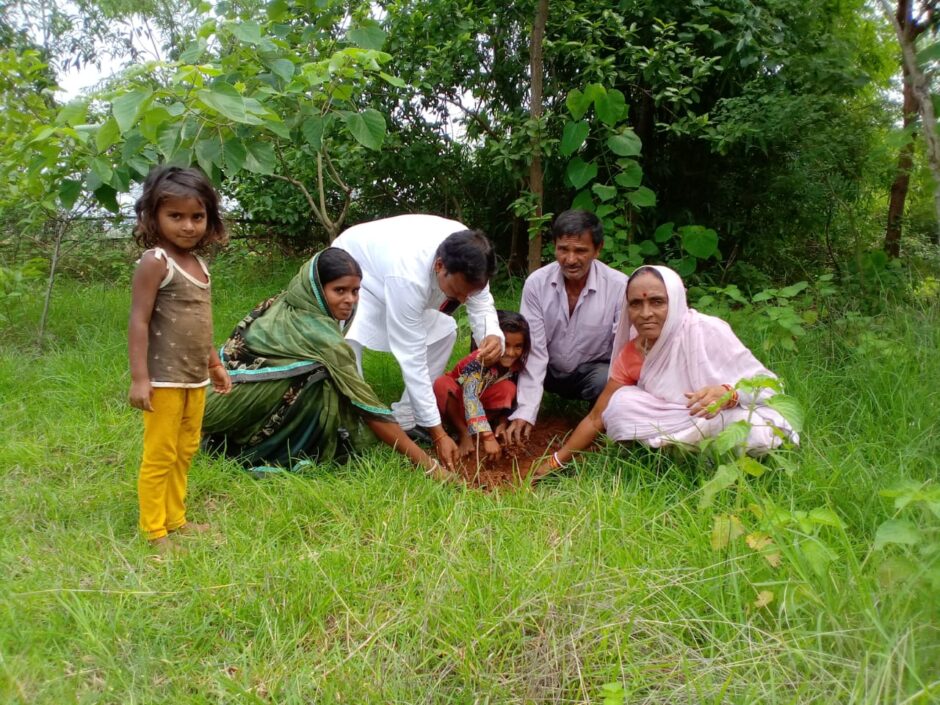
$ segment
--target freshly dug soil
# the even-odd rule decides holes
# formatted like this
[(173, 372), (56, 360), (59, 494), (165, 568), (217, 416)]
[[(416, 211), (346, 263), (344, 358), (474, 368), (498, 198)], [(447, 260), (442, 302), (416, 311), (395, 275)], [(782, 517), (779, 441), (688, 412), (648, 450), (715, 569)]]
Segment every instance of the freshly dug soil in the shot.
[(458, 470), (469, 486), (489, 489), (510, 485), (518, 485), (521, 478), (527, 475), (531, 465), (549, 451), (557, 450), (565, 438), (579, 422), (568, 419), (548, 418), (538, 421), (526, 442), (513, 447), (503, 446), (502, 457), (494, 462), (483, 461), (478, 467), (474, 454), (465, 457), (458, 466)]

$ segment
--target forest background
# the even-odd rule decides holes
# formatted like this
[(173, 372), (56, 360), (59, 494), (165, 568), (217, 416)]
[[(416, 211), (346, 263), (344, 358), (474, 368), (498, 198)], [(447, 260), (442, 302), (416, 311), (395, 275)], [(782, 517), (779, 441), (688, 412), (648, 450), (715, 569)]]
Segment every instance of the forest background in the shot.
[[(934, 702), (940, 691), (940, 496), (938, 468), (940, 297), (933, 92), (940, 53), (934, 2), (667, 0), (492, 2), (165, 2), (22, 0), (0, 4), (0, 428), (5, 517), (3, 615), (0, 619), (0, 690), (8, 701), (368, 702)], [(605, 222), (604, 260), (625, 271), (644, 262), (665, 262), (685, 276), (695, 307), (724, 317), (785, 381), (804, 434), (803, 450), (752, 465), (727, 447), (691, 460), (607, 447), (578, 463), (578, 473), (530, 492), (484, 494), (428, 486), (384, 454), (308, 476), (258, 484), (222, 460), (202, 459), (194, 472), (193, 505), (224, 527), (222, 536), (167, 564), (153, 562), (133, 537), (137, 418), (126, 408), (124, 330), (133, 260), (128, 207), (149, 168), (162, 161), (202, 166), (224, 195), (233, 242), (214, 256), (217, 340), (255, 303), (284, 285), (301, 261), (353, 223), (406, 212), (438, 213), (487, 231), (500, 253), (499, 303), (516, 308), (522, 275), (552, 258), (543, 236), (552, 216), (569, 207), (590, 208)], [(66, 98), (58, 85), (69, 72), (98, 64), (117, 68), (97, 85)], [(387, 399), (401, 390), (395, 365), (376, 358), (369, 368)]]

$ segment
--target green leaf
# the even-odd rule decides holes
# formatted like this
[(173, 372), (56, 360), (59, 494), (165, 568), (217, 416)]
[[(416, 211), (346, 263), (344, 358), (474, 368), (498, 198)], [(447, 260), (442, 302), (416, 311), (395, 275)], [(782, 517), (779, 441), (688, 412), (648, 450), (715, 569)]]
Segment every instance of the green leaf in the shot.
[(916, 58), (918, 65), (922, 67), (926, 64), (933, 61), (940, 61), (940, 41), (936, 41), (917, 52)]
[(70, 179), (63, 179), (60, 183), (58, 193), (60, 202), (65, 210), (71, 210), (78, 198), (81, 192), (82, 182)]
[(740, 472), (734, 465), (722, 464), (717, 469), (713, 477), (702, 486), (702, 495), (699, 502), (699, 509), (704, 509), (709, 507), (713, 504), (715, 496), (720, 492), (737, 482), (740, 478)]
[(689, 276), (695, 272), (697, 268), (697, 260), (693, 257), (682, 257), (684, 258), (668, 260), (667, 264), (670, 268), (674, 269), (680, 276), (684, 278)]
[(662, 224), (656, 228), (653, 238), (656, 242), (661, 243), (665, 242), (672, 238), (674, 231), (674, 222), (668, 222)]
[(139, 176), (143, 177), (147, 176), (152, 166), (152, 164), (142, 157), (138, 156), (133, 156), (125, 160), (125, 163), (136, 172)]
[(322, 137), (324, 129), (324, 121), (320, 116), (316, 115), (306, 119), (301, 125), (301, 131), (308, 143), (314, 150), (319, 151), (322, 147)]
[(760, 477), (766, 472), (767, 468), (762, 464), (750, 456), (743, 455), (734, 460), (740, 470), (749, 475), (755, 477)]
[(290, 6), (286, 0), (271, 0), (266, 7), (266, 12), (268, 19), (276, 22), (286, 17), (290, 10)]
[(570, 207), (577, 210), (584, 210), (590, 212), (595, 212), (595, 206), (592, 194), (590, 190), (584, 190), (579, 192), (573, 200)]
[(378, 51), (382, 49), (385, 43), (387, 33), (381, 29), (377, 22), (364, 23), (358, 28), (350, 29), (347, 33), (347, 39), (352, 43), (364, 49), (374, 50)]
[(400, 88), (406, 86), (406, 82), (402, 79), (384, 72), (380, 72), (378, 76), (391, 85)]
[(594, 184), (592, 187), (592, 191), (596, 194), (601, 201), (607, 201), (613, 199), (617, 194), (617, 189), (613, 186), (598, 184)]
[(728, 425), (714, 438), (713, 445), (719, 454), (727, 453), (745, 442), (750, 432), (750, 426), (747, 421), (741, 420)]
[(111, 212), (116, 213), (120, 213), (120, 207), (116, 199), (117, 192), (114, 188), (108, 185), (102, 185), (94, 191), (95, 197), (102, 206)]
[(233, 136), (227, 139), (223, 142), (223, 152), (224, 170), (227, 175), (232, 176), (244, 168), (247, 157), (247, 151), (243, 143)]
[(566, 105), (571, 115), (574, 120), (580, 120), (592, 103), (593, 99), (576, 88), (570, 90), (566, 98)]
[(91, 160), (90, 167), (91, 173), (99, 180), (101, 184), (106, 184), (112, 179), (112, 170), (107, 161), (100, 157), (97, 157)]
[(627, 194), (627, 199), (637, 208), (656, 206), (656, 194), (650, 189), (641, 185), (637, 190)]
[(609, 149), (619, 156), (626, 157), (632, 157), (640, 155), (642, 150), (642, 141), (632, 129), (627, 128), (620, 133), (610, 136), (607, 141), (607, 145)]
[(659, 256), (660, 251), (657, 245), (653, 241), (646, 239), (639, 243), (639, 251), (642, 256), (646, 258)]
[(820, 507), (810, 511), (809, 518), (814, 524), (829, 526), (837, 528), (845, 528), (844, 523), (834, 511), (828, 508)]
[(691, 255), (699, 259), (705, 259), (717, 253), (718, 239), (717, 233), (713, 230), (699, 226), (684, 226), (678, 230), (682, 237), (682, 248)]
[(289, 83), (294, 74), (295, 68), (294, 63), (287, 59), (281, 58), (272, 61), (268, 63), (269, 69), (285, 83)]
[(175, 152), (180, 140), (180, 127), (175, 124), (163, 124), (157, 130), (156, 141), (161, 153), (165, 156), (168, 157)]
[(745, 532), (744, 526), (736, 515), (725, 514), (714, 516), (713, 527), (711, 537), (711, 546), (713, 550), (720, 550), (726, 547), (732, 541), (742, 536)]
[(803, 291), (810, 285), (805, 281), (795, 282), (794, 284), (783, 288), (778, 291), (778, 296), (785, 298), (791, 298)]
[(79, 99), (65, 104), (59, 111), (54, 122), (58, 125), (69, 125), (73, 127), (85, 123), (86, 119), (88, 104), (87, 100)]
[(234, 21), (228, 24), (228, 28), (234, 36), (243, 42), (250, 44), (257, 44), (261, 42), (261, 31), (258, 23), (249, 21), (243, 22)]
[(120, 139), (121, 133), (116, 120), (112, 116), (107, 119), (98, 129), (95, 136), (95, 142), (98, 152), (105, 152)]
[(574, 157), (569, 163), (566, 170), (566, 174), (575, 189), (580, 189), (594, 179), (598, 172), (597, 164), (585, 162), (581, 157)]
[(263, 174), (269, 174), (273, 173), (276, 165), (276, 157), (273, 145), (267, 142), (251, 141), (246, 144), (247, 154), (245, 161), (245, 169), (254, 173)]
[(238, 92), (234, 86), (222, 81), (214, 83), (209, 89), (198, 90), (197, 96), (205, 105), (232, 121), (242, 123), (254, 122), (254, 117), (250, 122), (247, 113), (244, 99)]
[(207, 48), (207, 43), (204, 38), (200, 37), (188, 45), (181, 53), (179, 57), (180, 61), (186, 64), (196, 64)]
[(623, 164), (621, 173), (617, 174), (614, 179), (617, 184), (626, 189), (633, 189), (639, 186), (642, 181), (643, 171), (639, 163), (631, 159), (626, 160), (621, 160)]
[(112, 102), (112, 113), (122, 134), (126, 133), (135, 123), (138, 114), (148, 106), (152, 93), (151, 89), (138, 89), (116, 97)]
[(207, 174), (211, 173), (212, 165), (222, 166), (222, 144), (219, 136), (216, 134), (198, 141), (195, 145), (195, 154), (197, 161), (202, 169)]
[(779, 412), (790, 425), (796, 433), (801, 433), (804, 423), (804, 413), (801, 404), (794, 398), (790, 396), (782, 394), (776, 394), (767, 400), (767, 405)]
[(882, 523), (877, 530), (874, 545), (874, 550), (881, 550), (888, 544), (911, 545), (917, 545), (922, 539), (921, 533), (910, 521), (898, 519), (891, 519)]
[(355, 139), (366, 148), (378, 151), (382, 146), (386, 132), (386, 124), (384, 116), (376, 110), (369, 108), (359, 113), (346, 113), (345, 120), (347, 127)]
[(626, 102), (623, 93), (616, 89), (611, 89), (602, 94), (595, 97), (594, 103), (598, 118), (604, 123), (610, 126), (614, 125), (625, 117), (627, 112)]
[(560, 154), (565, 157), (569, 156), (578, 150), (583, 144), (589, 133), (589, 124), (585, 121), (579, 121), (575, 122), (567, 122), (564, 127), (560, 147)]
[(813, 537), (805, 540), (799, 544), (799, 548), (803, 556), (809, 564), (813, 571), (820, 577), (825, 577), (828, 572), (829, 566), (837, 556), (824, 542), (817, 537)]

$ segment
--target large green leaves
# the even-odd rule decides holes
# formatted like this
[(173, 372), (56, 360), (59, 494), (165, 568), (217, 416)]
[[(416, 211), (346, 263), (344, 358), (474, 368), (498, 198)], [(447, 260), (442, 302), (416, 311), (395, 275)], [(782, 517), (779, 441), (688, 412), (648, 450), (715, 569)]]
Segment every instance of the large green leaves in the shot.
[(569, 156), (578, 150), (584, 143), (589, 133), (590, 129), (589, 124), (585, 121), (577, 121), (575, 122), (567, 122), (564, 127), (562, 138), (559, 149), (561, 156)]
[(137, 89), (117, 96), (112, 102), (112, 114), (122, 134), (128, 132), (136, 121), (138, 115), (147, 105), (152, 93), (151, 89)]
[(618, 134), (613, 135), (607, 139), (607, 145), (610, 150), (619, 156), (626, 157), (631, 157), (640, 155), (642, 148), (642, 142), (632, 129), (626, 128)]
[(705, 259), (717, 253), (718, 249), (718, 237), (716, 231), (700, 226), (685, 226), (679, 229), (682, 237), (682, 246), (689, 254), (699, 259)]
[(575, 157), (569, 162), (566, 173), (574, 188), (579, 189), (588, 183), (596, 177), (598, 172), (598, 167), (594, 162), (588, 163), (579, 157)]
[(358, 113), (346, 113), (345, 120), (347, 127), (355, 139), (364, 146), (373, 150), (379, 150), (383, 144), (386, 133), (386, 123), (383, 115), (374, 109), (369, 108)]
[(197, 94), (200, 101), (226, 118), (234, 122), (243, 123), (253, 123), (254, 121), (249, 119), (244, 98), (231, 83), (220, 81), (213, 84), (210, 88), (201, 90)]

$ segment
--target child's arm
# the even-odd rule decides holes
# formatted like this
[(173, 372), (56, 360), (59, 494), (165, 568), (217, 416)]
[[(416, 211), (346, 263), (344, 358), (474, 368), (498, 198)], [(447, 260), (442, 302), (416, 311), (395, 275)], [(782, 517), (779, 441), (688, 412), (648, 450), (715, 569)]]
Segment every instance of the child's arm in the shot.
[(480, 399), (483, 389), (483, 366), (479, 356), (464, 367), (461, 378), (461, 384), (463, 392), (466, 422), (468, 434), (478, 435), (483, 447), (484, 453), (488, 459), (496, 459), (501, 453), (501, 448), (495, 436), (487, 419), (486, 411)]
[(232, 381), (227, 371), (221, 361), (215, 347), (210, 350), (208, 369), (209, 375), (215, 392), (219, 394), (228, 394), (232, 388)]
[(131, 383), (129, 402), (135, 408), (152, 412), (151, 398), (152, 394), (148, 368), (149, 324), (160, 283), (166, 273), (166, 264), (156, 258), (153, 254), (148, 252), (143, 255), (135, 271), (132, 282), (132, 298), (128, 332), (128, 346)]

